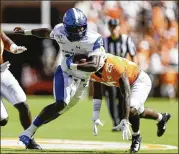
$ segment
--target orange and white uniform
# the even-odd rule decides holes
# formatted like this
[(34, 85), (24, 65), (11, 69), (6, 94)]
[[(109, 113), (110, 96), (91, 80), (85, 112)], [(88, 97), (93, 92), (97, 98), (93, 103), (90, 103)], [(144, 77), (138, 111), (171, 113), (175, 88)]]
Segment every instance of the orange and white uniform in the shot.
[(4, 44), (1, 38), (0, 39), (1, 44), (0, 49), (0, 64), (4, 63), (3, 62), (3, 54), (4, 48)]
[(123, 74), (125, 71), (128, 78), (130, 86), (131, 93), (130, 94), (130, 106), (134, 108), (138, 111), (139, 114), (143, 112), (144, 110), (144, 104), (146, 100), (151, 89), (151, 81), (148, 75), (144, 72), (139, 69), (138, 65), (124, 58), (109, 54), (106, 54), (107, 57), (105, 63), (99, 72), (93, 73), (91, 76), (91, 80), (95, 82), (99, 82), (105, 84), (109, 86), (113, 86), (120, 87), (119, 82), (119, 80), (122, 74)]
[[(1, 108), (0, 121), (6, 119), (8, 116), (8, 114), (2, 101), (2, 98), (4, 98), (13, 105), (23, 102), (26, 102), (26, 96), (24, 92), (20, 86), (18, 82), (12, 74), (8, 69), (8, 66), (7, 68), (3, 70), (1, 68), (0, 73), (1, 77), (0, 90)], [(3, 61), (4, 44), (2, 38), (0, 38), (1, 43), (0, 52), (0, 65), (2, 66), (4, 62)]]
[(103, 83), (109, 86), (114, 86), (119, 87), (119, 80), (122, 74), (126, 71), (127, 76), (129, 80), (130, 85), (132, 85), (134, 83), (138, 76), (140, 71), (138, 65), (124, 58), (112, 55), (113, 54), (107, 54), (107, 58), (105, 63), (102, 69), (101, 74), (102, 77), (100, 77), (94, 73), (91, 76), (91, 80), (94, 81)]

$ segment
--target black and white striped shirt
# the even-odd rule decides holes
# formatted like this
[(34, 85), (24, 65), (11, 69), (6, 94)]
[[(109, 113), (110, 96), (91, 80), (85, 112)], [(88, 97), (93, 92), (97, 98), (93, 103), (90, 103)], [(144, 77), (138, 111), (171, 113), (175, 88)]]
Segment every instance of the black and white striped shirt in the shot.
[(136, 55), (136, 49), (134, 44), (132, 40), (129, 36), (125, 34), (121, 34), (118, 39), (114, 40), (110, 36), (106, 38), (104, 38), (104, 45), (106, 52), (111, 54), (125, 58), (127, 55), (128, 52), (132, 58), (134, 56)]

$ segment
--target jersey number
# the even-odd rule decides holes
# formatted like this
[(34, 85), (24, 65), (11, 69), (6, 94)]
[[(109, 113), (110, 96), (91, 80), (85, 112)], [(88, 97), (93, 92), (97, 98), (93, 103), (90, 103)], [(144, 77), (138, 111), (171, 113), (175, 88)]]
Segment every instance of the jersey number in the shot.
[(106, 71), (110, 73), (111, 73), (113, 65), (114, 64), (109, 63), (108, 65), (107, 63)]

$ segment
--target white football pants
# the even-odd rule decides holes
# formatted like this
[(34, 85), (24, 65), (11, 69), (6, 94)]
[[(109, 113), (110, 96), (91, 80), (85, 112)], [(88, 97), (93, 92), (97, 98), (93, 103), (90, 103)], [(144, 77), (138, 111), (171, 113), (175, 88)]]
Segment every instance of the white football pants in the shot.
[(151, 79), (149, 77), (145, 72), (141, 71), (137, 79), (133, 84), (131, 87), (131, 95), (130, 106), (136, 109), (138, 112), (140, 114), (144, 112), (144, 104), (146, 100), (151, 89), (152, 83), (151, 84)]
[(4, 109), (4, 105), (2, 105), (3, 104), (2, 99), (3, 98), (4, 98), (10, 103), (13, 105), (23, 102), (26, 102), (26, 96), (24, 92), (17, 81), (9, 70), (8, 69), (6, 70), (5, 71), (0, 73), (1, 77), (0, 90), (1, 99), (1, 117), (5, 117), (8, 116), (6, 110)]

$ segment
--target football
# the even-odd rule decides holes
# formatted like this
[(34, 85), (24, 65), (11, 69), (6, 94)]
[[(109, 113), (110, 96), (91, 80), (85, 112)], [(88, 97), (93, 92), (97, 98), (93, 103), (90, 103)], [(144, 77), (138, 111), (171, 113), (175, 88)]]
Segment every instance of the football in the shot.
[(87, 55), (81, 54), (77, 54), (75, 55), (74, 56), (74, 63), (78, 64), (85, 63), (89, 60), (88, 59)]

